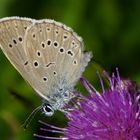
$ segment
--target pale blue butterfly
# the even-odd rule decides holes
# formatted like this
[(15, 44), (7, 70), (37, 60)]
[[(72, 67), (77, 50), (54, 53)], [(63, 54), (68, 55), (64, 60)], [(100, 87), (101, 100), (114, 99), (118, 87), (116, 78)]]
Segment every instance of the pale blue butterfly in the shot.
[(28, 18), (12, 17), (7, 18), (0, 19), (0, 46), (5, 55), (22, 76), (31, 86), (37, 93), (37, 94), (41, 96), (43, 100), (43, 104), (41, 107), (46, 115), (49, 116), (53, 115), (54, 111), (57, 110), (64, 111), (64, 107), (70, 100), (76, 96), (74, 93), (75, 90), (74, 87), (81, 76), (92, 56), (92, 53), (84, 53), (83, 42), (81, 37), (77, 36), (77, 34), (73, 32), (71, 28), (67, 27), (63, 24), (52, 20), (46, 19), (40, 20), (36, 20)]

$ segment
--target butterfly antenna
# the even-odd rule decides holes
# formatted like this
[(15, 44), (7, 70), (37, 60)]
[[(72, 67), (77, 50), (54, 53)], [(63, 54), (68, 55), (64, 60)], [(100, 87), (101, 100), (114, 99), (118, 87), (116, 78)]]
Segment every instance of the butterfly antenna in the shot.
[(25, 121), (22, 125), (21, 128), (22, 126), (25, 130), (27, 128), (36, 114), (36, 113), (42, 109), (42, 106), (38, 106), (40, 107), (35, 108)]

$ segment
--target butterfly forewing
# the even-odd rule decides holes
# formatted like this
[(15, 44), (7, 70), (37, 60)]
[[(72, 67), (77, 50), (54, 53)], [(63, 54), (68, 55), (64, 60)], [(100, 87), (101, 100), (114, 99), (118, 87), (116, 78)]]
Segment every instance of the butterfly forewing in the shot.
[(24, 37), (26, 31), (28, 27), (32, 24), (32, 20), (23, 18), (13, 17), (15, 18), (6, 18), (1, 20), (0, 23), (0, 46), (4, 53), (10, 61), (20, 73), (26, 80), (28, 76), (27, 73), (27, 71), (25, 67), (25, 66), (28, 62), (27, 61), (26, 55), (23, 47)]
[[(34, 24), (35, 20), (34, 20), (27, 18), (11, 17), (13, 18), (5, 18), (0, 21), (0, 46), (2, 50), (9, 60), (22, 76), (32, 87), (33, 88), (35, 89), (36, 86), (38, 86), (36, 82), (33, 81), (37, 79), (34, 76), (34, 72), (33, 74), (32, 69), (30, 63), (26, 54), (25, 49), (24, 43), (25, 33), (28, 29), (29, 28)], [(40, 93), (39, 91), (36, 92)]]

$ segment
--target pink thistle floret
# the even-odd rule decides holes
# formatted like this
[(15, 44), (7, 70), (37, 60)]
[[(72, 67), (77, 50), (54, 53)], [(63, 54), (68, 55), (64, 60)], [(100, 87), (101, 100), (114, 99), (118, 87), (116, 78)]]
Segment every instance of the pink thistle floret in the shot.
[(65, 138), (66, 136), (68, 140), (140, 140), (140, 111), (139, 100), (139, 95), (136, 89), (136, 85), (134, 82), (125, 79), (121, 80), (118, 74), (116, 78), (113, 73), (113, 75), (111, 79), (105, 72), (105, 74), (110, 82), (110, 89), (104, 90), (104, 92), (100, 94), (94, 89), (94, 88), (86, 79), (82, 78), (81, 79), (84, 85), (87, 89), (89, 91), (90, 95), (89, 97), (83, 97), (84, 99), (85, 100), (80, 103), (80, 109), (76, 109), (72, 112), (67, 114), (67, 118), (69, 119), (68, 125), (65, 132)]

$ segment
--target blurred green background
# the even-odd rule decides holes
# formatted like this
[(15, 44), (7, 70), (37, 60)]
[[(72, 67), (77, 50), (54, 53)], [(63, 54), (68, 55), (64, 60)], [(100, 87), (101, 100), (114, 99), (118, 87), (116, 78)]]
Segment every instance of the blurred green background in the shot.
[[(16, 16), (29, 17), (37, 19), (47, 18), (55, 20), (61, 22), (74, 29), (84, 40), (85, 45), (86, 49), (92, 51), (94, 56), (92, 61), (86, 70), (84, 74), (89, 80), (93, 84), (98, 87), (98, 79), (96, 75), (96, 70), (105, 69), (110, 72), (114, 71), (117, 66), (122, 76), (128, 77), (138, 82), (140, 82), (140, 13), (140, 0), (97, 0), (99, 1), (91, 0), (21, 0), (0, 0), (0, 18), (11, 16)], [(38, 138), (33, 137), (33, 133), (42, 133), (38, 130), (41, 126), (38, 122), (38, 120), (43, 120), (49, 123), (61, 127), (65, 127), (66, 121), (62, 113), (58, 112), (52, 117), (48, 118), (40, 113), (38, 113), (32, 121), (28, 128), (25, 131), (21, 126), (35, 107), (39, 106), (41, 102), (40, 98), (34, 94), (34, 92), (31, 88), (21, 77), (9, 62), (3, 54), (0, 50), (0, 140), (34, 140)], [(81, 84), (77, 89), (83, 91)], [(44, 135), (50, 135), (45, 132)]]

